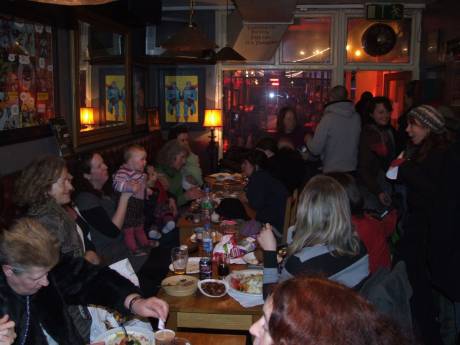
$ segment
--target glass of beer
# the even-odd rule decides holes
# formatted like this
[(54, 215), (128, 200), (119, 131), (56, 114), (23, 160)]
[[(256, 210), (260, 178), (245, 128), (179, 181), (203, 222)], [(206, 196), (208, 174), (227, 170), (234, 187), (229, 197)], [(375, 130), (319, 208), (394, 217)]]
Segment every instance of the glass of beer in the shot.
[(188, 251), (186, 247), (173, 247), (171, 253), (171, 258), (172, 264), (174, 271), (175, 274), (179, 274), (181, 275), (186, 274), (186, 270), (188, 259)]

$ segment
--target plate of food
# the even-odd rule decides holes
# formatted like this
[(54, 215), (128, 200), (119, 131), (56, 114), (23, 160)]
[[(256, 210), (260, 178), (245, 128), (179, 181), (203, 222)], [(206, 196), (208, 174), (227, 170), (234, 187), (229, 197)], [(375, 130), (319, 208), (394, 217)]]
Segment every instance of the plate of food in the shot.
[(130, 344), (137, 345), (154, 345), (155, 343), (154, 336), (153, 332), (149, 331), (146, 329), (138, 327), (133, 327), (127, 326), (126, 329), (129, 338), (127, 338), (122, 328), (120, 327), (112, 329), (102, 334), (95, 339), (94, 343), (102, 343), (106, 345), (126, 345), (130, 339)]
[[(200, 257), (189, 257), (187, 262), (186, 273), (187, 274), (195, 274), (199, 273), (199, 265)], [(170, 263), (169, 268), (173, 273), (174, 271), (174, 269), (172, 264), (171, 265)]]
[(263, 281), (263, 271), (259, 270), (250, 269), (246, 270), (234, 271), (229, 275), (225, 279), (229, 286), (229, 291), (249, 296), (255, 296), (262, 295)]
[(227, 282), (222, 280), (210, 279), (205, 279), (198, 282), (198, 288), (202, 294), (203, 294), (208, 297), (214, 298), (218, 298), (223, 296), (227, 294), (228, 290), (229, 287)]
[(243, 256), (243, 260), (247, 263), (251, 265), (260, 265), (261, 263), (262, 262), (258, 260), (255, 254), (255, 252), (249, 252)]

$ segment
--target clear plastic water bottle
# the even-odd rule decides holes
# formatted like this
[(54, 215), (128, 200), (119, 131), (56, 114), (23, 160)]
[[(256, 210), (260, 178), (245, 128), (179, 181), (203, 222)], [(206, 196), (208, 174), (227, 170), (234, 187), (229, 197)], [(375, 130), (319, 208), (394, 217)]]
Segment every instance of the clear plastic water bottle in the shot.
[(202, 238), (203, 248), (204, 254), (209, 257), (213, 256), (212, 255), (213, 248), (213, 244), (212, 237), (210, 232), (210, 228), (208, 224), (206, 224), (205, 227), (205, 229), (203, 233), (203, 240)]
[(205, 224), (209, 224), (211, 220), (211, 215), (213, 212), (213, 207), (212, 200), (210, 194), (210, 189), (206, 184), (203, 190), (204, 191), (204, 195), (201, 201), (202, 220)]

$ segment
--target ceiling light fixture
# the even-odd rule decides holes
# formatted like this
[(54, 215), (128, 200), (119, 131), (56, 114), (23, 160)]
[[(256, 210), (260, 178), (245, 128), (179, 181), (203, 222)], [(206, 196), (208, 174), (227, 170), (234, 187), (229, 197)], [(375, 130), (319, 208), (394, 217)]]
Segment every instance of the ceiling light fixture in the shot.
[(179, 53), (191, 53), (189, 52), (197, 53), (200, 57), (204, 51), (212, 50), (218, 47), (215, 43), (207, 38), (205, 34), (192, 24), (192, 20), (194, 12), (194, 8), (195, 0), (190, 0), (190, 7), (189, 22), (187, 27), (180, 31), (176, 33), (171, 37), (160, 45), (165, 49), (170, 52)]
[(228, 0), (227, 0), (226, 7), (226, 39), (227, 43), (225, 47), (218, 51), (216, 55), (216, 60), (219, 61), (245, 61), (246, 59), (235, 50), (231, 47), (228, 44), (228, 39), (229, 33), (228, 26), (229, 20), (228, 22), (229, 12), (229, 5)]

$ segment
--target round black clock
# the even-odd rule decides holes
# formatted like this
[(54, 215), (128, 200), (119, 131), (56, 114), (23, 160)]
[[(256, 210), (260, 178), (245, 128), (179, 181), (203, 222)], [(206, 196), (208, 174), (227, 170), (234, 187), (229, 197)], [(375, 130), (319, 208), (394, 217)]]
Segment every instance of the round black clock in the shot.
[(395, 46), (397, 37), (395, 32), (392, 27), (386, 24), (381, 23), (377, 23), (372, 25), (366, 30), (362, 36), (361, 40), (364, 51), (369, 55), (374, 57), (384, 55), (390, 52)]

